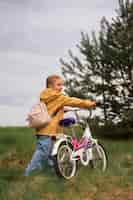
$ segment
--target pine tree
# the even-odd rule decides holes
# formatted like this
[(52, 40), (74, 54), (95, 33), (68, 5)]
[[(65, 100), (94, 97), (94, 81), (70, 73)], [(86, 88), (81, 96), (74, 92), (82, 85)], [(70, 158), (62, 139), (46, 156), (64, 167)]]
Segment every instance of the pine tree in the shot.
[(111, 120), (121, 119), (126, 110), (130, 108), (130, 103), (125, 104), (127, 96), (133, 96), (133, 3), (128, 0), (124, 1), (123, 0), (119, 0), (119, 8), (117, 11), (117, 17), (113, 18), (109, 23), (105, 17), (102, 18), (101, 23), (101, 29), (97, 37), (96, 37), (95, 33), (92, 33), (92, 37), (90, 38), (87, 33), (81, 33), (81, 40), (79, 45), (77, 46), (83, 58), (84, 59), (79, 58), (69, 51), (70, 61), (66, 62), (61, 58), (62, 68), (62, 72), (65, 78), (67, 87), (66, 91), (69, 95), (78, 97), (83, 98), (87, 98), (95, 96), (96, 100), (101, 99), (101, 104), (100, 108), (102, 109), (105, 123), (106, 121)]

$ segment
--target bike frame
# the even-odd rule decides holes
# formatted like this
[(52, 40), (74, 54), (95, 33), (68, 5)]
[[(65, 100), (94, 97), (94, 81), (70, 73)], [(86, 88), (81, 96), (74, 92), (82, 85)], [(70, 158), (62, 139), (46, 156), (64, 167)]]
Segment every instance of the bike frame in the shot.
[[(72, 130), (72, 136), (70, 136), (63, 134), (59, 134), (57, 137), (52, 150), (52, 156), (56, 156), (58, 151), (59, 146), (64, 143), (69, 145), (71, 143), (73, 146), (73, 150), (71, 156), (71, 160), (81, 160), (81, 162), (83, 165), (87, 165), (92, 158), (92, 149), (95, 144), (97, 147), (98, 142), (96, 138), (95, 140), (92, 136), (90, 128), (88, 123), (87, 120), (85, 122), (86, 126), (82, 136), (80, 140), (78, 141), (75, 133), (74, 126), (74, 125), (70, 127)], [(83, 159), (83, 152), (84, 154), (86, 150), (87, 154), (87, 158), (86, 163)], [(74, 110), (74, 111), (76, 115), (78, 118), (79, 120), (79, 117), (77, 113), (77, 111), (79, 111), (79, 109), (77, 110), (78, 109)]]
[[(72, 137), (72, 142), (71, 142), (73, 146), (73, 150), (71, 156), (71, 160), (80, 160), (81, 162), (84, 166), (88, 165), (89, 161), (92, 160), (92, 149), (94, 145), (97, 146), (98, 142), (96, 138), (95, 140), (92, 136), (91, 131), (86, 119), (86, 126), (82, 136), (80, 140), (78, 141), (76, 137)], [(83, 159), (84, 153), (86, 156), (86, 160)]]
[(68, 144), (69, 143), (67, 142), (71, 140), (71, 136), (66, 135), (61, 133), (62, 134), (60, 134), (56, 137), (56, 141), (54, 143), (51, 155), (54, 156), (56, 156), (60, 145), (64, 143), (64, 144)]

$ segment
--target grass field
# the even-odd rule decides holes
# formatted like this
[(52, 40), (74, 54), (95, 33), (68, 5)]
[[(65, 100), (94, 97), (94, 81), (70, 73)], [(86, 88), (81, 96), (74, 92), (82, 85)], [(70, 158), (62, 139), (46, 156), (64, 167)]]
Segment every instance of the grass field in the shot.
[(23, 173), (26, 166), (31, 157), (35, 147), (35, 139), (32, 130), (25, 128), (6, 127), (8, 128), (0, 128), (0, 200), (133, 200), (133, 140), (112, 140), (102, 140), (101, 142), (105, 147), (108, 154), (109, 162), (109, 166), (107, 172), (103, 174), (88, 167), (79, 167), (78, 175), (69, 181), (65, 181), (57, 177), (54, 172), (47, 168), (44, 172), (40, 172), (36, 173), (29, 177), (24, 177)]

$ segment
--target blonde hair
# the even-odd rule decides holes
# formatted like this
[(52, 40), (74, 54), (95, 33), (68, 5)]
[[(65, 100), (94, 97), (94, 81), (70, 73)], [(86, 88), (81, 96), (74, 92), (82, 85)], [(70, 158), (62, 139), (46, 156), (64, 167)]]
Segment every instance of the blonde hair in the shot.
[(49, 88), (51, 84), (52, 86), (54, 83), (57, 79), (61, 79), (62, 78), (58, 75), (50, 75), (52, 76), (48, 76), (46, 80), (46, 87)]

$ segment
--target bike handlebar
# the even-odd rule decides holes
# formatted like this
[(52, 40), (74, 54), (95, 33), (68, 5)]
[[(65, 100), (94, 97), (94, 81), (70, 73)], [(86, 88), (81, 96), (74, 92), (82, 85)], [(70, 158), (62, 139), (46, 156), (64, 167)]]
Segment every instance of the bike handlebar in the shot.
[(79, 108), (67, 107), (67, 109), (64, 109), (64, 112), (74, 112), (79, 122), (79, 118), (80, 119), (78, 111), (89, 111), (89, 113), (88, 117), (91, 118), (92, 112), (92, 108), (89, 109)]
[(66, 106), (65, 108), (64, 106), (64, 112), (69, 112), (78, 111), (82, 110), (79, 108), (75, 108)]

